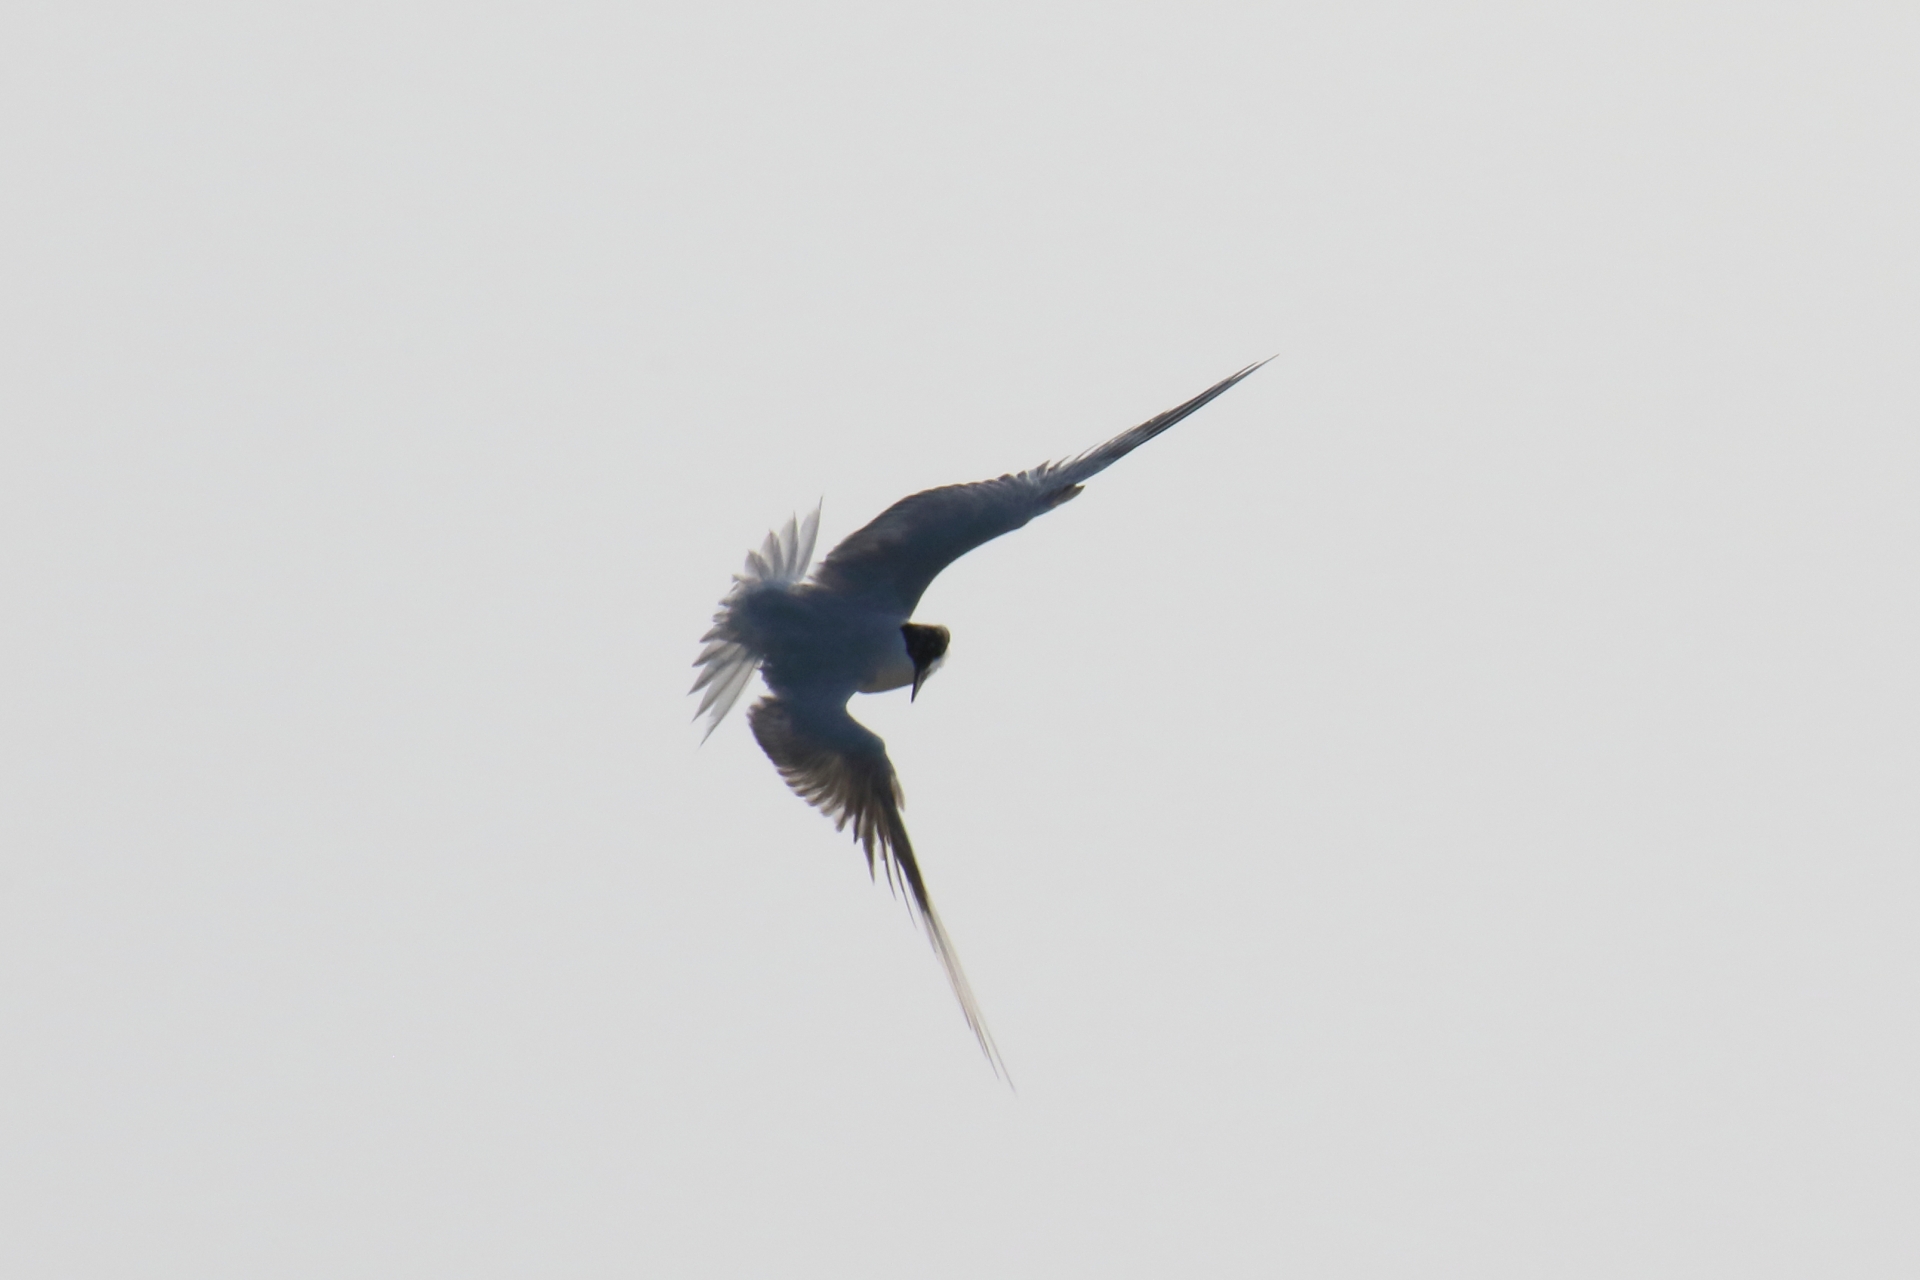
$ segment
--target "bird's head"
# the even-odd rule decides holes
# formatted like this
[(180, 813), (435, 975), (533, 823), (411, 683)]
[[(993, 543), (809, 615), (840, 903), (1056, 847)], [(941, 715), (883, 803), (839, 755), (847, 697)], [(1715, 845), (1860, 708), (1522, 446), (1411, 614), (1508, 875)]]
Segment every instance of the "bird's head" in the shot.
[(910, 701), (917, 700), (917, 693), (922, 684), (943, 661), (950, 642), (950, 632), (946, 627), (906, 623), (901, 628), (907, 651), (914, 665), (914, 673)]

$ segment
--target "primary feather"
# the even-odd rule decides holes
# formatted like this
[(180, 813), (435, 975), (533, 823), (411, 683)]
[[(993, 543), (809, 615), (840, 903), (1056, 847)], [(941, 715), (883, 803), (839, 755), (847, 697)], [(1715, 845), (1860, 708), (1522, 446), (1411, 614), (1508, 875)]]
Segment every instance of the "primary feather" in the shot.
[(826, 588), (884, 603), (910, 615), (930, 582), (953, 561), (986, 542), (1013, 531), (1078, 495), (1082, 483), (1199, 409), (1265, 364), (1264, 360), (1239, 371), (1191, 399), (1075, 457), (986, 481), (933, 488), (904, 498), (836, 546), (816, 571), (815, 580)]
[(759, 744), (793, 791), (835, 821), (836, 831), (852, 827), (856, 841), (862, 846), (872, 875), (882, 866), (891, 887), (904, 883), (909, 904), (925, 928), (968, 1024), (998, 1074), (1005, 1070), (958, 957), (930, 897), (900, 813), (902, 792), (882, 740), (847, 714), (844, 701), (804, 701), (770, 697), (758, 701), (749, 711), (749, 725)]

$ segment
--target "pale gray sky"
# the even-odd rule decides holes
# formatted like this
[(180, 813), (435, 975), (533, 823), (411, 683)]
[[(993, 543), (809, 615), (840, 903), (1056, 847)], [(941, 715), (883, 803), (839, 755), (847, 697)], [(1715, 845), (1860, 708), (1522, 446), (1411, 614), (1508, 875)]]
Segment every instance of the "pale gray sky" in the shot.
[[(1920, 307), (1920, 18), (1896, 4), (1318, 5), (367, 5), (15, 5), (0, 22), (0, 385), (0, 1273), (38, 1277), (1909, 1276), (1920, 1266), (1920, 676)], [(987, 1071), (926, 945), (844, 836), (786, 792), (736, 716), (700, 749), (688, 665), (731, 572), (770, 526), (824, 498), (823, 547), (906, 493), (1073, 454), (1277, 350), (1275, 364), (1091, 483), (1083, 499), (958, 563), (918, 614), (953, 629), (952, 658), (922, 693), (859, 700), (901, 770), (915, 843), (1020, 1091)]]

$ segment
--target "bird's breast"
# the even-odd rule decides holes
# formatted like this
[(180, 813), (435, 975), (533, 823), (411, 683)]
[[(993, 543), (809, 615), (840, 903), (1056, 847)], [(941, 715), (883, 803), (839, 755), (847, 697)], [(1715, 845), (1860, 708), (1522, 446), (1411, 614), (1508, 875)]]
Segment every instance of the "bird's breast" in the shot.
[(915, 672), (914, 663), (906, 647), (904, 637), (897, 630), (893, 633), (891, 646), (879, 646), (876, 658), (865, 681), (858, 686), (858, 691), (864, 693), (878, 693), (905, 687), (912, 683)]
[(914, 658), (906, 649), (906, 638), (894, 627), (889, 636), (875, 646), (866, 676), (860, 685), (860, 693), (886, 693), (891, 689), (902, 689), (914, 681)]

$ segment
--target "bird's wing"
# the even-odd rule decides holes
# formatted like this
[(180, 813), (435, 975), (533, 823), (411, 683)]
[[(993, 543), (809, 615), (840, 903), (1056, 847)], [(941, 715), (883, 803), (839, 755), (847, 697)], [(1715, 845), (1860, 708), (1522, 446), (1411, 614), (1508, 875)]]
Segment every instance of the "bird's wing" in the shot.
[(1215, 399), (1262, 365), (1265, 360), (1239, 371), (1191, 399), (1078, 456), (984, 482), (938, 487), (903, 498), (839, 544), (818, 567), (813, 579), (830, 590), (870, 600), (910, 616), (929, 583), (954, 560), (990, 540), (1013, 531), (1078, 494), (1081, 483)]
[(883, 865), (891, 886), (905, 883), (911, 908), (923, 923), (969, 1025), (996, 1072), (1004, 1075), (1004, 1067), (952, 944), (930, 898), (900, 813), (901, 789), (882, 740), (849, 716), (842, 701), (771, 696), (758, 701), (747, 714), (752, 732), (791, 789), (834, 821), (838, 830), (850, 825), (868, 860), (870, 872)]

